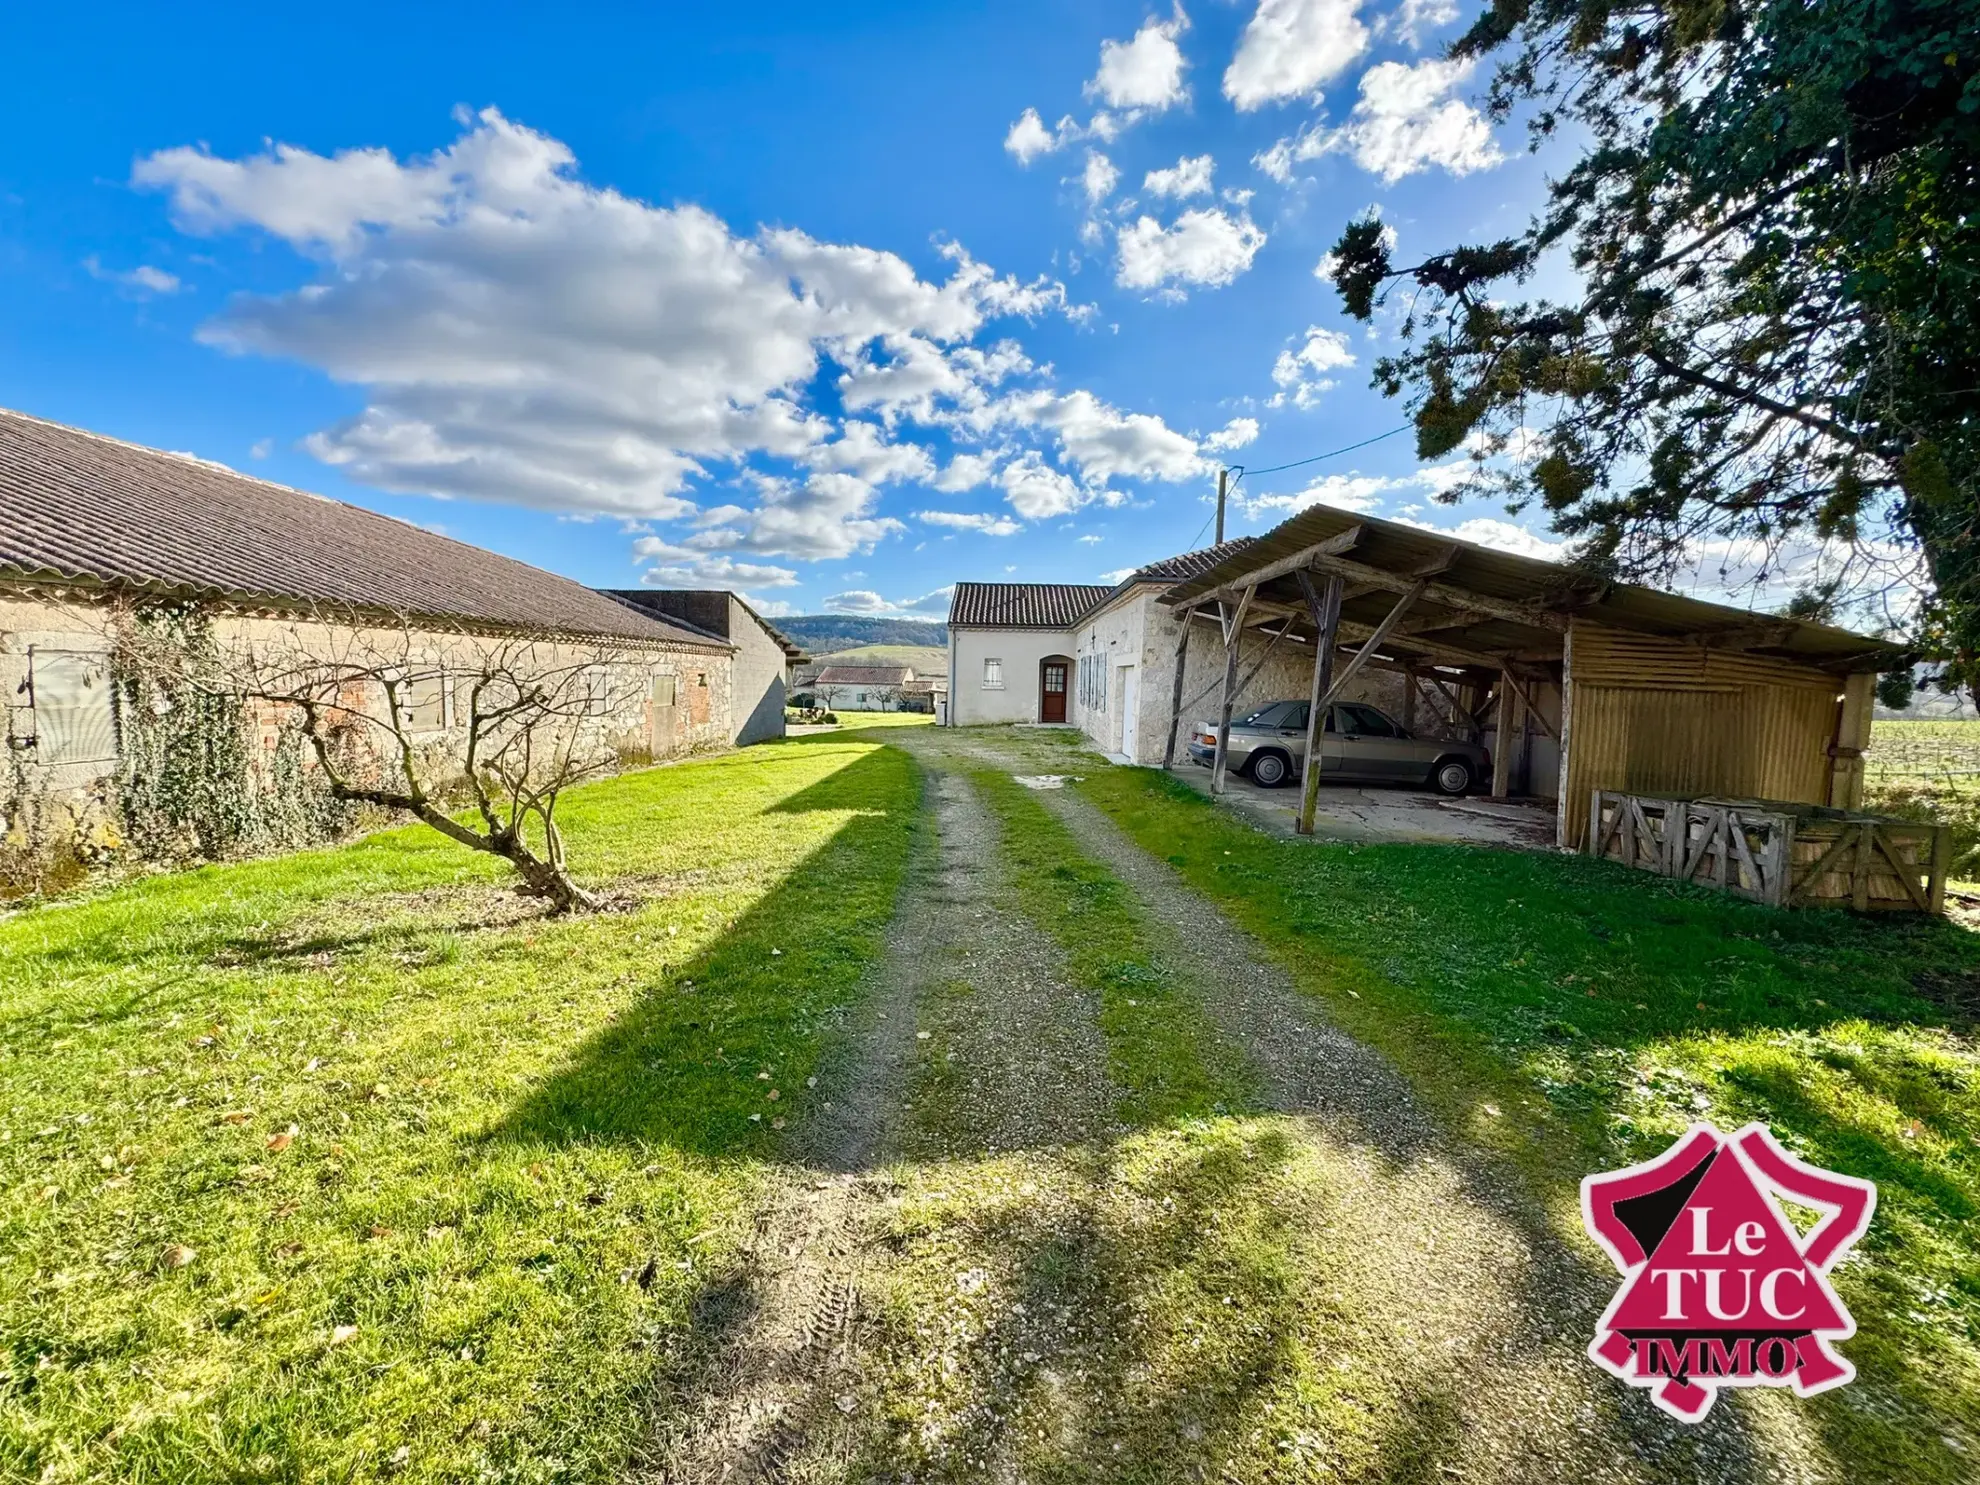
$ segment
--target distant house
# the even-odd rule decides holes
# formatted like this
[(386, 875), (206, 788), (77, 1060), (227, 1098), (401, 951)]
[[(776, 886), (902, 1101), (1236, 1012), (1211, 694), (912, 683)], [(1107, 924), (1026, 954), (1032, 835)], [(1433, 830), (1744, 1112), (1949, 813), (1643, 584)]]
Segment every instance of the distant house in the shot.
[(734, 647), (730, 742), (745, 745), (783, 734), (790, 673), (808, 659), (801, 649), (736, 594), (719, 590), (608, 589), (603, 592), (637, 609), (726, 642)]
[[(248, 652), (278, 647), (330, 657), (384, 637), (426, 666), (403, 707), (421, 747), (460, 753), (469, 705), (453, 681), (469, 650), (486, 639), (525, 638), (544, 663), (595, 665), (599, 707), (591, 728), (628, 758), (674, 755), (729, 744), (741, 730), (731, 718), (738, 644), (706, 628), (617, 601), (576, 582), (384, 515), (203, 462), (0, 409), (0, 728), (4, 728), (6, 767), (0, 771), (0, 876), (30, 877), (29, 861), (71, 848), (92, 861), (130, 849), (128, 795), (148, 782), (132, 772), (162, 721), (130, 700), (119, 645), (137, 624), (198, 624)], [(299, 767), (291, 717), (257, 704), (207, 742), (244, 771), (243, 798), (270, 797)]]
[(912, 667), (889, 665), (850, 665), (828, 664), (820, 669), (809, 685), (817, 705), (833, 711), (897, 711), (906, 709), (907, 688), (917, 679)]
[(945, 716), (948, 697), (948, 685), (946, 677), (938, 676), (931, 677), (917, 676), (901, 686), (904, 710)]

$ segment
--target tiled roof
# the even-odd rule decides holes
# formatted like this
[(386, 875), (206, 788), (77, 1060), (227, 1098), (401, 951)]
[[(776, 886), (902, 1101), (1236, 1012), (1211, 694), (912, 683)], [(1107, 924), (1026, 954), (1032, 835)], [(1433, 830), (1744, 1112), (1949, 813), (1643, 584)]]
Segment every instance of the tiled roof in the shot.
[(1126, 579), (1123, 586), (1141, 582), (1183, 582), (1212, 568), (1251, 545), (1254, 538), (1240, 537), (1221, 544), (1162, 559), (1139, 568)]
[(955, 586), (948, 622), (951, 627), (1066, 629), (1089, 608), (1113, 590), (1101, 585), (962, 582)]
[(819, 671), (812, 684), (899, 686), (907, 681), (911, 674), (911, 668), (900, 666), (827, 665)]
[(640, 612), (568, 579), (362, 508), (250, 477), (192, 457), (145, 448), (0, 408), (0, 575), (65, 580), (109, 587), (388, 614), (509, 629), (730, 649), (718, 639)]
[(949, 623), (966, 627), (1070, 629), (1088, 613), (1140, 583), (1173, 583), (1187, 580), (1243, 550), (1254, 538), (1243, 537), (1214, 546), (1173, 556), (1139, 567), (1114, 586), (1022, 583), (958, 583), (953, 595)]

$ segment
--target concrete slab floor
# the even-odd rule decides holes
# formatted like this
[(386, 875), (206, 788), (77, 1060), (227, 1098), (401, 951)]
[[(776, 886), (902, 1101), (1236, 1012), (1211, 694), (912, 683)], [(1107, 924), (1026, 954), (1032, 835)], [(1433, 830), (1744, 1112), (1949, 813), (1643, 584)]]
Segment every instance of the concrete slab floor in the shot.
[[(1421, 789), (1322, 783), (1315, 815), (1315, 838), (1357, 842), (1457, 843), (1520, 849), (1553, 849), (1556, 817), (1551, 802), (1509, 802), (1470, 797), (1455, 800)], [(1298, 785), (1266, 790), (1242, 776), (1227, 774), (1225, 803), (1268, 831), (1285, 836), (1294, 835), (1300, 792)], [(1191, 762), (1168, 769), (1172, 776), (1207, 794), (1212, 771)]]

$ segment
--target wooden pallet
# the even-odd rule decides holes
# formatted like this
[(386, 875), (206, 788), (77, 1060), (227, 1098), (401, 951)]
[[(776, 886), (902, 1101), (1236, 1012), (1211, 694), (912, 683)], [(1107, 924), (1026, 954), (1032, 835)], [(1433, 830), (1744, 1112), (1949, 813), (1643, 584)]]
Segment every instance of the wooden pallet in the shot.
[(1663, 876), (1712, 887), (1774, 906), (1846, 906), (1858, 911), (1943, 912), (1950, 855), (1950, 830), (1866, 813), (1763, 800), (1696, 799), (1595, 790), (1591, 802), (1589, 853)]

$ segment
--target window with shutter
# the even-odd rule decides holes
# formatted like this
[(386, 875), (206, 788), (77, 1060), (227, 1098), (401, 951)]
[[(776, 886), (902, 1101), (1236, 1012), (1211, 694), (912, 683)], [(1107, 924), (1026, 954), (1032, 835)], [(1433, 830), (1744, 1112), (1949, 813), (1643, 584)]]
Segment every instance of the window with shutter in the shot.
[(34, 758), (49, 765), (114, 762), (120, 753), (109, 653), (29, 647), (28, 689), (34, 728)]

